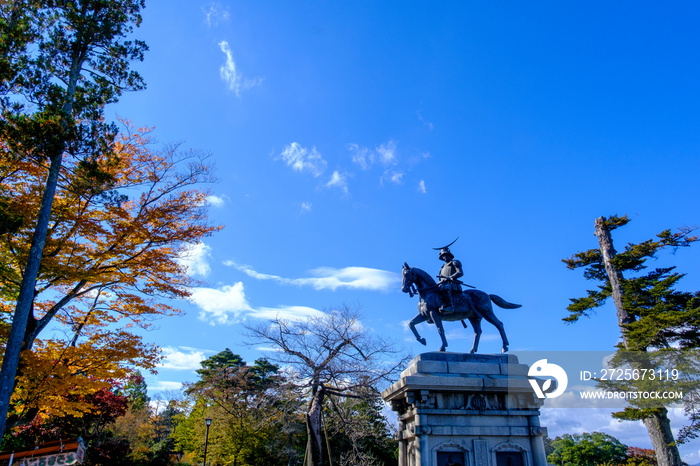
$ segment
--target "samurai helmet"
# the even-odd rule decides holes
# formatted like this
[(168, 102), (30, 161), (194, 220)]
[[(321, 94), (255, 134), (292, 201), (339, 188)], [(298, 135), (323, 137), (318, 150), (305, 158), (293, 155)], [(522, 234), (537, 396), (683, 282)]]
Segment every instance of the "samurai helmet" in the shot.
[(444, 257), (449, 256), (449, 260), (454, 259), (454, 256), (449, 249), (449, 245), (450, 246), (456, 242), (459, 238), (458, 236), (455, 240), (447, 245), (440, 248), (432, 248), (435, 250), (440, 250), (440, 252), (439, 257), (442, 261)]
[(451, 260), (454, 259), (454, 256), (449, 249), (449, 248), (446, 247), (441, 249), (439, 256), (439, 258), (443, 261), (446, 256), (450, 258), (447, 260)]

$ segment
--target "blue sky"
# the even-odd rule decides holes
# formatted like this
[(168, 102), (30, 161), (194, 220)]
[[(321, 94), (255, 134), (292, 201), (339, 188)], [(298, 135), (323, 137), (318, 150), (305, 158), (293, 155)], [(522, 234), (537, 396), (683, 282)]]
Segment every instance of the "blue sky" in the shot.
[[(451, 249), (464, 265), (464, 282), (524, 306), (517, 310), (497, 310), (515, 350), (611, 350), (619, 334), (613, 308), (602, 308), (596, 317), (568, 326), (561, 321), (569, 298), (582, 296), (589, 286), (579, 271), (568, 271), (560, 259), (596, 246), (592, 223), (597, 216), (629, 213), (633, 223), (614, 233), (617, 247), (646, 239), (666, 228), (699, 225), (700, 123), (700, 38), (697, 28), (700, 5), (680, 1), (670, 7), (651, 2), (443, 2), (284, 2), (171, 0), (148, 3), (138, 36), (151, 46), (144, 62), (135, 66), (147, 80), (148, 90), (123, 96), (108, 112), (109, 118), (124, 117), (139, 125), (152, 126), (160, 143), (179, 142), (212, 155), (220, 182), (211, 186), (210, 218), (226, 228), (191, 250), (189, 271), (204, 282), (182, 306), (186, 316), (162, 320), (145, 338), (165, 348), (168, 357), (158, 376), (147, 379), (152, 392), (194, 380), (199, 361), (228, 347), (251, 362), (265, 353), (244, 344), (240, 325), (277, 315), (298, 316), (346, 303), (361, 306), (367, 327), (402, 342), (414, 355), (424, 351), (403, 324), (415, 315), (417, 302), (399, 291), (400, 272), (403, 261), (436, 274), (441, 264), (434, 249), (460, 237)], [(579, 410), (576, 414), (552, 413), (542, 419), (552, 434), (602, 429), (638, 447), (649, 444), (644, 429)], [(675, 264), (688, 275), (680, 285), (686, 290), (700, 290), (699, 247), (661, 256), (655, 265)], [(447, 328), (451, 351), (468, 351), (472, 332), (452, 322)], [(500, 352), (496, 331), (485, 322), (480, 352)], [(435, 328), (419, 326), (431, 351), (440, 346)], [(700, 462), (700, 445), (696, 442), (683, 449), (687, 461)]]

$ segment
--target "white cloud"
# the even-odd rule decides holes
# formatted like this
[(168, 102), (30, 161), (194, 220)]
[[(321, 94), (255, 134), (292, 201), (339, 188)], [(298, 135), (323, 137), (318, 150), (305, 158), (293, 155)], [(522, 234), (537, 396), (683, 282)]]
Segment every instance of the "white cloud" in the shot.
[(335, 187), (341, 189), (344, 193), (348, 193), (347, 176), (346, 174), (342, 174), (336, 170), (331, 176), (330, 180), (326, 183), (326, 187)]
[(305, 279), (308, 283), (316, 289), (330, 289), (334, 290), (338, 288), (362, 289), (376, 291), (387, 291), (393, 288), (399, 281), (398, 274), (382, 270), (362, 267), (347, 267), (340, 269), (325, 267), (315, 269), (310, 272), (317, 277)]
[(396, 146), (395, 141), (391, 140), (377, 147), (376, 152), (378, 153), (380, 162), (386, 166), (395, 165), (397, 161), (396, 152)]
[(212, 206), (217, 207), (223, 207), (225, 204), (225, 198), (214, 195), (211, 195), (206, 198), (207, 203)]
[(428, 193), (427, 192), (426, 186), (424, 180), (420, 180), (419, 184), (418, 185), (418, 191), (424, 194)]
[(160, 365), (161, 368), (177, 370), (195, 370), (201, 367), (200, 363), (205, 359), (204, 351), (186, 347), (162, 347), (165, 358)]
[(224, 286), (218, 289), (201, 287), (192, 289), (190, 298), (202, 311), (199, 316), (200, 320), (208, 321), (212, 324), (231, 324), (237, 321), (244, 312), (252, 310), (245, 297), (243, 282), (238, 282), (231, 286)]
[(304, 212), (310, 212), (312, 208), (312, 206), (311, 202), (302, 202), (301, 207), (301, 211)]
[(218, 324), (233, 324), (244, 318), (251, 318), (267, 320), (278, 318), (288, 320), (301, 320), (310, 316), (323, 314), (319, 310), (304, 306), (279, 306), (275, 308), (264, 307), (254, 308), (248, 302), (245, 295), (243, 283), (238, 282), (231, 286), (224, 286), (220, 288), (197, 288), (193, 290), (190, 298), (201, 310), (198, 318), (213, 325)]
[(325, 170), (327, 163), (314, 146), (311, 150), (303, 147), (298, 142), (291, 142), (283, 151), (280, 156), (283, 161), (294, 170), (301, 172), (308, 171), (315, 177), (319, 177)]
[(302, 306), (281, 306), (276, 308), (261, 308), (251, 311), (248, 315), (254, 318), (266, 320), (272, 320), (278, 318), (289, 321), (301, 321), (306, 319), (309, 317), (319, 317), (325, 315), (324, 313), (316, 309)]
[(259, 273), (249, 266), (236, 264), (232, 261), (226, 261), (225, 265), (232, 266), (253, 278), (261, 280), (272, 280), (284, 285), (310, 286), (317, 290), (329, 289), (334, 291), (339, 288), (360, 289), (374, 291), (389, 291), (398, 285), (400, 278), (398, 274), (378, 269), (362, 267), (347, 267), (339, 269), (328, 267), (317, 268), (310, 271), (311, 277), (301, 278), (287, 278), (275, 275)]
[(241, 91), (249, 89), (262, 83), (262, 78), (244, 79), (242, 75), (238, 70), (235, 62), (233, 58), (233, 54), (227, 41), (222, 41), (218, 44), (225, 57), (225, 62), (220, 68), (220, 73), (221, 77), (227, 84), (230, 90), (234, 91), (238, 97), (240, 95)]
[(269, 347), (263, 346), (262, 346), (255, 347), (256, 350), (262, 352), (279, 352), (283, 351), (279, 348), (277, 347)]
[(175, 261), (187, 269), (187, 274), (191, 276), (196, 276), (198, 275), (204, 277), (210, 273), (210, 267), (207, 259), (211, 256), (211, 248), (200, 241), (199, 243), (189, 245), (184, 249), (181, 252)]
[(156, 381), (156, 382), (148, 385), (148, 391), (179, 391), (182, 387), (182, 382), (166, 381)]
[(201, 8), (205, 16), (205, 22), (208, 27), (217, 26), (220, 22), (224, 22), (228, 20), (230, 16), (228, 10), (223, 7), (219, 2), (213, 2)]

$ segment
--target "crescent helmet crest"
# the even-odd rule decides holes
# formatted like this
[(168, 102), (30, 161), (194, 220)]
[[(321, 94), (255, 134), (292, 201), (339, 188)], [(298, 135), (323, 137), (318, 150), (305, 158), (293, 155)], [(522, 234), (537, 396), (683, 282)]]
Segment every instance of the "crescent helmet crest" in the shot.
[(437, 250), (447, 249), (459, 239), (459, 237), (457, 237), (454, 241), (445, 246), (436, 248), (432, 248), (432, 249)]

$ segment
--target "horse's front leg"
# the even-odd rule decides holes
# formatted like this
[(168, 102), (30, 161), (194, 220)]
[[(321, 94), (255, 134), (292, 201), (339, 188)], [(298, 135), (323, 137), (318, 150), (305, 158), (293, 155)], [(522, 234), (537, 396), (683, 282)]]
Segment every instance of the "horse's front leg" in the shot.
[(473, 345), (469, 353), (476, 353), (478, 349), (480, 338), (482, 332), (481, 325), (481, 316), (476, 316), (469, 318), (470, 323), (471, 323), (474, 330), (474, 336)]
[(416, 338), (416, 340), (425, 346), (426, 342), (425, 338), (421, 337), (417, 331), (415, 327), (418, 324), (426, 321), (426, 317), (421, 314), (420, 313), (409, 322), (409, 327), (412, 331)]
[(446, 348), (448, 344), (446, 339), (441, 317), (439, 315), (437, 311), (431, 311), (431, 317), (437, 328), (442, 341), (442, 345), (439, 350), (439, 352), (445, 352)]

